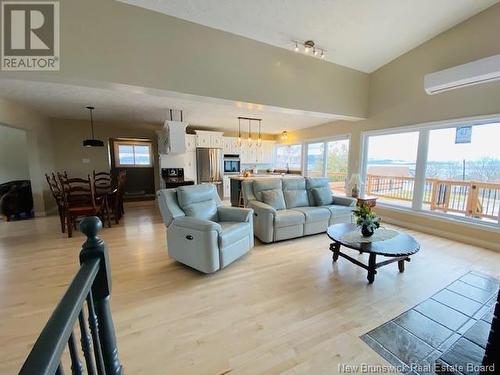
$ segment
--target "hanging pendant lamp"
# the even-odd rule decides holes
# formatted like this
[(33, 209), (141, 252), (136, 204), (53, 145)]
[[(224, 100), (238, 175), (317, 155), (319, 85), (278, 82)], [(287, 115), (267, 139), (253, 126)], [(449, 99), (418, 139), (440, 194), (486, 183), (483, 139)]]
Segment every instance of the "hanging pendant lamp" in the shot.
[(87, 106), (86, 108), (90, 111), (90, 115), (91, 133), (91, 139), (85, 139), (83, 142), (83, 146), (86, 147), (103, 147), (105, 143), (101, 140), (95, 139), (94, 134), (93, 114), (93, 110), (96, 109), (92, 106)]
[(251, 130), (251, 120), (252, 119), (248, 118), (248, 146), (251, 146), (252, 145)]
[(261, 128), (261, 119), (258, 120), (259, 124), (259, 128), (258, 135), (257, 145), (260, 146), (262, 145)]
[(238, 147), (241, 147), (242, 142), (241, 133), (241, 117), (238, 117), (238, 134), (237, 143)]

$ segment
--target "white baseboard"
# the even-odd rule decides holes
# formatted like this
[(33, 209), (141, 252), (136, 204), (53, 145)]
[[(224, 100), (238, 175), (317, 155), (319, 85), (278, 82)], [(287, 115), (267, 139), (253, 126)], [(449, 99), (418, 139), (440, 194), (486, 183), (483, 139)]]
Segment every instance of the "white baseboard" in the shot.
[(431, 226), (424, 226), (406, 221), (399, 220), (389, 217), (391, 216), (380, 215), (383, 216), (383, 221), (392, 224), (430, 234), (469, 244), (489, 249), (500, 252), (500, 244), (495, 243), (476, 238), (473, 238), (455, 233), (435, 229)]

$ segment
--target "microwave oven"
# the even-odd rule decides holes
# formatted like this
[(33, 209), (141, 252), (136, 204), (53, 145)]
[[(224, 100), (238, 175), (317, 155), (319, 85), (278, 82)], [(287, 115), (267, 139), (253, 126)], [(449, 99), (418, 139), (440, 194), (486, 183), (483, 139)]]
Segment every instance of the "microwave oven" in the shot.
[(235, 155), (228, 154), (224, 155), (224, 174), (239, 174), (241, 170), (240, 159), (239, 155)]

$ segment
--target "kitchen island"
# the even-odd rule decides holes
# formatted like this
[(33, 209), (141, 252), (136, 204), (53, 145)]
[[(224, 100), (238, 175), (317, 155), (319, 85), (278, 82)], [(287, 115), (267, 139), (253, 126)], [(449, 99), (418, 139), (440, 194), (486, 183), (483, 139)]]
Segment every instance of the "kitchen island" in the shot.
[(267, 174), (255, 174), (248, 177), (245, 177), (241, 175), (232, 175), (228, 176), (230, 179), (230, 188), (231, 206), (236, 207), (243, 207), (243, 204), (241, 196), (241, 185), (242, 181), (258, 179), (273, 178), (288, 178), (299, 177), (301, 174), (274, 174), (271, 173)]

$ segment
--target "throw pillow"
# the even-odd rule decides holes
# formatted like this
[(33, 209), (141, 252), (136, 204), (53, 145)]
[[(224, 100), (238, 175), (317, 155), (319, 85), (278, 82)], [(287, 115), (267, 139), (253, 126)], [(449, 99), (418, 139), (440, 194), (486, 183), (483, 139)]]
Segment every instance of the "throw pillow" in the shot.
[(332, 200), (333, 200), (331, 191), (329, 188), (325, 187), (320, 187), (322, 188), (313, 188), (312, 191), (313, 196), (316, 206), (321, 206), (328, 205), (332, 204)]
[(271, 206), (277, 210), (280, 210), (285, 209), (285, 202), (282, 190), (276, 190), (278, 189), (274, 190), (269, 190), (263, 191), (261, 192), (263, 200), (263, 202)]

